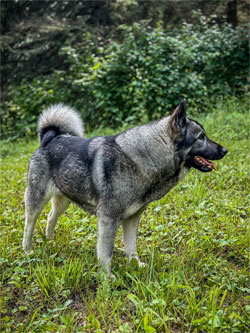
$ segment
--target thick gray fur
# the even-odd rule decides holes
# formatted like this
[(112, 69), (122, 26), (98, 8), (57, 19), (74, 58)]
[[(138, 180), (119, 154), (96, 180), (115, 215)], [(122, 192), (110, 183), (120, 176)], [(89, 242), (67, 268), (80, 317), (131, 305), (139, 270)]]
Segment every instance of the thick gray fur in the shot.
[(78, 137), (83, 135), (82, 122), (78, 114), (72, 109), (62, 105), (57, 105), (44, 112), (39, 121), (38, 130), (40, 134), (41, 144), (29, 161), (28, 184), (25, 194), (26, 218), (23, 241), (23, 247), (25, 251), (29, 251), (31, 247), (31, 241), (35, 223), (45, 204), (52, 199), (52, 209), (49, 215), (46, 231), (47, 238), (53, 238), (55, 226), (58, 218), (67, 208), (71, 201), (98, 217), (97, 248), (97, 255), (99, 263), (110, 274), (111, 261), (115, 237), (119, 226), (122, 226), (124, 240), (125, 252), (129, 260), (136, 258), (141, 266), (137, 252), (137, 229), (141, 214), (150, 202), (158, 200), (172, 189), (188, 172), (192, 166), (200, 171), (207, 172), (212, 170), (210, 166), (199, 163), (193, 158), (197, 155), (207, 159), (220, 159), (227, 153), (226, 149), (208, 138), (202, 126), (186, 116), (186, 104), (185, 99), (176, 109), (173, 114), (153, 123), (136, 127), (114, 136), (101, 136), (88, 139)]
[(39, 117), (37, 130), (39, 135), (40, 136), (43, 129), (53, 126), (57, 127), (61, 130), (61, 134), (71, 134), (69, 135), (84, 137), (84, 128), (82, 120), (80, 116), (73, 108), (60, 103), (45, 110)]

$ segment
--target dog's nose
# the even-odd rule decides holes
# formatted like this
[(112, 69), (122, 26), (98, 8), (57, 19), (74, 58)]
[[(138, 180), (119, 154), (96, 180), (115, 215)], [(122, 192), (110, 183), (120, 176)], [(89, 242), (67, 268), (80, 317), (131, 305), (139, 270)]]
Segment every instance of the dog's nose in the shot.
[(226, 155), (228, 151), (227, 150), (226, 148), (222, 147), (222, 152), (224, 156)]

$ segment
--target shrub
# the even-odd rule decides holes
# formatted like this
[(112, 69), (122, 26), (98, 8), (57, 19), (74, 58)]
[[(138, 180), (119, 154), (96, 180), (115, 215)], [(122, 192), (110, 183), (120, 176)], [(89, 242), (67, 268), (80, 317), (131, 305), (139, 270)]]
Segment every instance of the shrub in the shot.
[(69, 70), (60, 72), (56, 71), (47, 80), (37, 78), (31, 82), (24, 82), (18, 87), (10, 88), (10, 97), (5, 106), (3, 117), (8, 120), (4, 132), (18, 129), (18, 135), (22, 135), (33, 129), (35, 119), (43, 107), (59, 101), (75, 106), (81, 113), (90, 128), (120, 126), (124, 124), (153, 120), (172, 111), (173, 107), (178, 104), (181, 98), (186, 97), (190, 106), (201, 111), (205, 109), (204, 104), (207, 99), (213, 99), (219, 96), (243, 94), (246, 90), (248, 71), (248, 44), (245, 27), (234, 29), (227, 25), (220, 27), (216, 25), (209, 26), (201, 16), (200, 23), (195, 25), (183, 23), (181, 27), (173, 31), (165, 30), (160, 26), (154, 30), (138, 23), (131, 26), (121, 26), (117, 34), (123, 36), (122, 41), (112, 38), (105, 49), (100, 41), (96, 47), (91, 36), (86, 34), (81, 43), (75, 46), (66, 45), (61, 49), (60, 56), (64, 56), (69, 64)]

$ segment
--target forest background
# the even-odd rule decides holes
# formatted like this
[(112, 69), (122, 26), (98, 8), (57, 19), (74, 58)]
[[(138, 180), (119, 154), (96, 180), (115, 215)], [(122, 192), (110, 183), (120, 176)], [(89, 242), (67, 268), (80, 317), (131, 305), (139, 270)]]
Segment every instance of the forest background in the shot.
[(212, 101), (221, 96), (242, 96), (246, 94), (249, 69), (249, 49), (248, 38), (249, 0), (232, 1), (227, 0), (164, 1), (111, 0), (107, 1), (34, 1), (17, 0), (13, 1), (1, 1), (1, 106), (2, 136), (11, 140), (24, 136), (34, 135), (37, 118), (43, 108), (54, 103), (63, 102), (71, 105), (81, 112), (88, 130), (104, 127), (114, 127), (157, 119), (169, 112), (185, 97), (193, 111), (206, 112), (206, 100)]

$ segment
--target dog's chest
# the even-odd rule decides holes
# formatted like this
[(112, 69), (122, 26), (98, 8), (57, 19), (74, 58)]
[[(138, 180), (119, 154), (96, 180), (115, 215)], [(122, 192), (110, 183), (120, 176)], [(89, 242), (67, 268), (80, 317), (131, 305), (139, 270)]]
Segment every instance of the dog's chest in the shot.
[(174, 173), (175, 174), (169, 175), (167, 174), (157, 179), (153, 180), (151, 184), (147, 189), (145, 192), (144, 197), (144, 202), (147, 204), (153, 201), (159, 200), (160, 199), (170, 191), (179, 181), (183, 179), (190, 169), (184, 166), (183, 164), (180, 169)]

